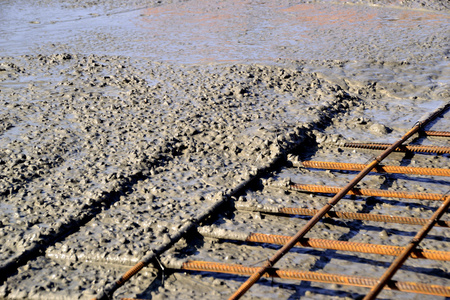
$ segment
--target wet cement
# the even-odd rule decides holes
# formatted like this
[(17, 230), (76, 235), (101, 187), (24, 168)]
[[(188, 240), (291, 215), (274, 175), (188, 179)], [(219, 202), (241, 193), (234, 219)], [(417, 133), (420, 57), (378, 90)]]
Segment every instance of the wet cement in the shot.
[(394, 62), (442, 60), (448, 53), (444, 43), (448, 40), (448, 4), (438, 1), (427, 1), (428, 5), (419, 9), (404, 9), (400, 6), (420, 6), (420, 1), (383, 1), (371, 1), (370, 5), (361, 1), (350, 2), (334, 1), (295, 2), (285, 0), (274, 3), (261, 1), (175, 1), (171, 3), (129, 3), (127, 8), (104, 1), (97, 5), (85, 5), (54, 1), (37, 1), (32, 4), (27, 1), (11, 1), (2, 6), (3, 15), (1, 33), (5, 38), (0, 43), (0, 50), (6, 55), (18, 55), (28, 53), (51, 54), (61, 52), (91, 54), (121, 55), (184, 63), (215, 62), (265, 62), (279, 59), (336, 60), (372, 60)]
[[(291, 145), (311, 135), (317, 144), (305, 145), (314, 152), (315, 159), (366, 162), (373, 153), (345, 151), (336, 146), (343, 140), (393, 142), (411, 127), (419, 117), (448, 100), (449, 69), (448, 65), (449, 13), (445, 2), (435, 1), (374, 1), (294, 3), (286, 1), (276, 3), (227, 1), (146, 2), (120, 3), (104, 1), (99, 4), (68, 1), (7, 1), (2, 7), (0, 53), (0, 175), (0, 237), (2, 268), (31, 252), (44, 249), (46, 254), (28, 262), (0, 286), (0, 297), (37, 299), (90, 297), (125, 271), (127, 266), (169, 239), (184, 222), (215, 202), (219, 196), (247, 179)], [(134, 297), (143, 293), (157, 297), (212, 298), (227, 287), (223, 282), (201, 283), (199, 289), (188, 291), (174, 283), (158, 287), (155, 271), (148, 270), (118, 292), (117, 296)], [(441, 178), (423, 179), (397, 178), (392, 182), (380, 176), (372, 176), (364, 183), (367, 187), (439, 192), (445, 192), (449, 181)], [(404, 165), (449, 167), (448, 157), (423, 156), (406, 157), (396, 153), (391, 160)], [(315, 172), (303, 171), (296, 175), (288, 171), (277, 175), (312, 183), (343, 184), (330, 173), (318, 179)], [(363, 242), (403, 243), (402, 234), (393, 234), (391, 240), (361, 228)], [(286, 199), (282, 190), (273, 202), (320, 206), (324, 200), (318, 197)], [(289, 290), (268, 288), (253, 292), (252, 297), (266, 297), (268, 289), (274, 297), (288, 298)], [(421, 216), (435, 209), (434, 203), (425, 208), (418, 203), (410, 208), (408, 215)], [(344, 292), (318, 293), (313, 287), (308, 297), (350, 297)], [(380, 213), (396, 213), (401, 210), (394, 203), (378, 204)], [(344, 202), (343, 210), (358, 211), (364, 208), (361, 202)], [(239, 262), (248, 260), (238, 247), (226, 245)], [(442, 119), (435, 123), (434, 130), (450, 130), (450, 122)], [(429, 144), (449, 145), (438, 137), (422, 141)], [(362, 266), (345, 264), (349, 273), (358, 273), (366, 263)], [(448, 274), (448, 265), (438, 263), (431, 268)], [(333, 225), (333, 239), (348, 233)], [(430, 247), (446, 249), (446, 243), (430, 241)], [(333, 270), (344, 263), (338, 258), (336, 263), (324, 264)], [(283, 225), (278, 231), (290, 234), (296, 230)], [(265, 249), (254, 260), (268, 257)]]

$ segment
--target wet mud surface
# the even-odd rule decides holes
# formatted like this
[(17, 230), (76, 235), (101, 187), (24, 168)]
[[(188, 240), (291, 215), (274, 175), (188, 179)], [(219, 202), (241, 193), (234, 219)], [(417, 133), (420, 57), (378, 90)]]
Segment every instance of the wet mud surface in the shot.
[[(115, 280), (144, 255), (170, 239), (187, 220), (191, 220), (295, 144), (300, 144), (302, 150), (289, 156), (292, 161), (304, 159), (364, 163), (374, 156), (373, 151), (344, 149), (341, 145), (344, 141), (393, 143), (415, 124), (419, 118), (449, 100), (449, 8), (445, 1), (332, 1), (267, 3), (259, 1), (137, 1), (122, 3), (115, 1), (88, 2), (70, 1), (4, 1), (0, 23), (0, 93), (0, 268), (5, 274), (0, 287), (0, 299), (90, 299)], [(223, 275), (219, 278), (203, 274), (168, 276), (163, 283), (157, 269), (147, 268), (115, 293), (115, 297), (148, 297), (160, 299), (226, 298), (243, 280)], [(362, 275), (380, 276), (393, 258), (363, 255), (355, 261), (344, 254), (301, 249), (280, 261), (280, 267), (300, 267), (305, 270)], [(188, 245), (184, 239), (168, 253), (181, 258), (193, 254), (197, 259), (257, 264), (271, 256), (275, 247), (245, 246), (249, 252), (242, 252), (242, 245), (189, 236), (200, 244)], [(337, 222), (319, 223), (310, 236), (391, 245), (405, 245), (415, 233), (396, 224), (382, 229), (379, 224), (354, 222), (349, 227)], [(368, 290), (312, 283), (264, 283), (249, 292), (249, 298), (316, 299), (357, 298)], [(428, 218), (439, 204), (431, 201), (367, 201), (346, 199), (340, 203), (342, 210)], [(293, 235), (307, 220), (277, 219), (257, 213), (237, 212), (230, 220), (227, 215), (217, 224), (227, 229)], [(446, 193), (450, 182), (444, 177), (370, 175), (360, 186), (407, 191)], [(321, 208), (327, 198), (265, 186), (238, 199), (246, 203)], [(410, 260), (395, 279), (448, 285), (449, 262)], [(355, 174), (313, 171), (299, 168), (284, 168), (274, 175), (274, 180), (342, 186)], [(395, 153), (385, 163), (408, 166), (450, 168), (449, 156)], [(423, 248), (446, 251), (450, 236), (447, 228), (435, 228), (423, 243)], [(448, 139), (414, 137), (413, 143), (450, 147)], [(449, 112), (434, 122), (431, 130), (450, 131)], [(418, 299), (423, 296), (385, 291), (384, 298)], [(15, 273), (10, 269), (18, 260), (21, 264)]]

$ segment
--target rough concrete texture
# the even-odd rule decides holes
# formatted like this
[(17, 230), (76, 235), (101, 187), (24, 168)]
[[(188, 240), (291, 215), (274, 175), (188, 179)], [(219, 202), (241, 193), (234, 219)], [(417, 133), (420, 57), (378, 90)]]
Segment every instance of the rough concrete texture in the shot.
[[(449, 99), (449, 6), (443, 1), (282, 1), (276, 4), (257, 1), (91, 1), (19, 1), (2, 3), (0, 61), (0, 269), (4, 273), (0, 287), (0, 299), (88, 299), (115, 280), (143, 256), (171, 238), (187, 220), (194, 218), (291, 146), (301, 141), (302, 152), (293, 154), (303, 159), (364, 163), (374, 156), (373, 152), (348, 150), (340, 146), (343, 141), (395, 142), (417, 119)], [(240, 284), (239, 278), (171, 275), (163, 284), (155, 269), (146, 269), (117, 292), (114, 297), (190, 298), (224, 298)], [(366, 254), (354, 261), (343, 255), (331, 258), (331, 252), (307, 251), (300, 259), (295, 251), (280, 266), (300, 266), (304, 269), (359, 274), (365, 269), (375, 276), (381, 275), (391, 258), (380, 261)], [(194, 253), (198, 258), (253, 264), (268, 258), (273, 249), (204, 240), (205, 245), (188, 246), (183, 239), (171, 252), (176, 257)], [(353, 221), (351, 230), (339, 224), (320, 223), (311, 235), (337, 239), (398, 245), (406, 243), (413, 233), (396, 224), (384, 230)], [(249, 298), (356, 298), (367, 290), (361, 288), (345, 289), (322, 284), (264, 284), (250, 292)], [(426, 217), (438, 206), (434, 203), (371, 200), (368, 205), (361, 201), (342, 201), (340, 209), (358, 212), (375, 210), (379, 213)], [(362, 187), (447, 193), (448, 178), (398, 176), (393, 179), (371, 174)], [(319, 208), (327, 198), (264, 188), (247, 194), (242, 200), (265, 204)], [(399, 276), (404, 280), (448, 285), (448, 262), (412, 262)], [(353, 174), (284, 169), (272, 179), (318, 184), (343, 185)], [(385, 164), (449, 168), (449, 156), (395, 154)], [(236, 213), (235, 219), (219, 221), (226, 230), (258, 231), (270, 218), (257, 213)], [(434, 230), (422, 247), (443, 250), (448, 248), (449, 233), (441, 228)], [(292, 235), (305, 221), (292, 225), (292, 219), (274, 219), (275, 225), (265, 233)], [(419, 137), (414, 142), (433, 145), (450, 146), (448, 139)], [(433, 123), (433, 130), (450, 131), (448, 113)], [(386, 297), (411, 297), (411, 295), (387, 292)]]

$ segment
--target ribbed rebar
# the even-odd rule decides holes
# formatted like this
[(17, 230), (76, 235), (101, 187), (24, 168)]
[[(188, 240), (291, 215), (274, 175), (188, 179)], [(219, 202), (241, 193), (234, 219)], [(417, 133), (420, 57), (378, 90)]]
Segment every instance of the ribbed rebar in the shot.
[[(332, 250), (355, 252), (373, 254), (396, 256), (400, 255), (404, 249), (404, 247), (373, 244), (354, 242), (330, 240), (325, 239), (303, 238), (297, 242), (296, 246), (299, 247), (318, 248)], [(250, 233), (245, 241), (252, 242), (273, 244), (284, 245), (290, 238), (289, 236), (275, 235), (256, 233)], [(445, 261), (450, 261), (450, 252), (421, 249), (413, 251), (410, 255), (411, 258), (422, 259), (427, 259)]]
[(128, 280), (139, 271), (147, 265), (142, 262), (139, 262), (136, 264), (125, 273), (116, 283), (117, 285), (121, 285)]
[(446, 137), (450, 137), (450, 132), (444, 131), (424, 131), (423, 134), (429, 136)]
[[(398, 198), (439, 201), (445, 201), (445, 196), (441, 194), (431, 193), (419, 193), (413, 192), (395, 191), (391, 191), (375, 189), (369, 189), (353, 188), (348, 191), (348, 195), (369, 196), (379, 197)], [(298, 191), (318, 193), (335, 194), (339, 192), (342, 188), (333, 186), (311, 185), (307, 185), (295, 183), (291, 183), (288, 187), (290, 190), (294, 190)]]
[[(284, 279), (317, 282), (355, 286), (362, 287), (370, 287), (377, 283), (377, 279), (359, 276), (355, 276), (336, 274), (331, 274), (307, 271), (292, 270), (270, 268), (261, 276), (268, 277), (275, 277)], [(188, 261), (182, 264), (181, 270), (199, 271), (221, 273), (240, 275), (247, 276), (257, 272), (258, 267), (247, 267), (242, 265), (197, 261)], [(417, 293), (447, 297), (450, 296), (450, 287), (435, 285), (410, 282), (405, 282), (390, 280), (387, 288), (399, 291)]]
[[(416, 225), (424, 225), (428, 220), (423, 218), (394, 216), (371, 213), (358, 213), (339, 211), (331, 211), (324, 215), (324, 218), (336, 218), (356, 220), (380, 222)], [(320, 211), (316, 209), (285, 207), (262, 205), (248, 205), (239, 202), (235, 205), (237, 210), (259, 212), (273, 214), (298, 215), (309, 216), (313, 216)], [(439, 220), (436, 225), (442, 227), (450, 227), (450, 221)]]
[[(348, 212), (330, 211), (324, 217), (332, 218), (336, 218), (371, 221), (378, 222), (394, 223), (414, 225), (422, 225), (426, 224), (427, 220), (423, 218), (409, 217), (405, 217), (385, 215), (370, 213), (356, 213)], [(316, 214), (319, 210), (300, 208), (280, 208), (279, 212), (288, 214), (305, 215), (312, 216)], [(450, 227), (450, 221), (444, 221), (440, 220), (437, 225), (443, 227)]]
[[(370, 172), (385, 173), (408, 174), (420, 175), (439, 176), (450, 176), (450, 169), (438, 168), (409, 167), (403, 166), (386, 166), (378, 165)], [(338, 162), (307, 161), (304, 161), (299, 164), (306, 168), (324, 169), (335, 170), (359, 171), (363, 170), (367, 166), (364, 164), (342, 163)]]
[(413, 251), (417, 248), (420, 243), (426, 236), (436, 223), (448, 209), (450, 205), (450, 196), (445, 201), (435, 212), (429, 220), (410, 242), (403, 250), (402, 252), (394, 261), (382, 276), (375, 286), (373, 286), (371, 290), (366, 296), (363, 300), (374, 300), (377, 296), (383, 289), (408, 258)]
[[(355, 242), (308, 238), (301, 238), (295, 245), (296, 247), (313, 248), (364, 253), (386, 255), (397, 256), (401, 254), (404, 249), (403, 247), (381, 245)], [(291, 238), (288, 236), (282, 235), (255, 233), (250, 233), (234, 230), (229, 230), (221, 228), (217, 228), (212, 226), (204, 226), (199, 228), (198, 227), (198, 232), (205, 237), (226, 240), (260, 243), (283, 245)], [(421, 249), (411, 253), (411, 258), (419, 258), (446, 261), (450, 261), (450, 252), (431, 250)]]
[[(450, 147), (438, 146), (433, 146), (411, 145), (401, 145), (396, 147), (394, 151), (397, 152), (414, 152), (442, 154), (450, 154)], [(377, 143), (344, 143), (343, 147), (356, 148), (364, 149), (379, 150), (385, 150), (389, 148), (391, 144)]]
[(372, 170), (378, 164), (404, 142), (444, 111), (450, 106), (450, 102), (448, 102), (438, 108), (430, 114), (423, 117), (416, 123), (414, 127), (407, 132), (403, 137), (389, 147), (373, 160), (370, 164), (343, 188), (314, 216), (283, 246), (262, 266), (256, 269), (256, 270), (238, 289), (229, 299), (239, 299), (255, 283), (287, 253), (296, 243), (299, 239), (303, 238), (306, 233), (330, 210)]
[[(356, 242), (331, 240), (327, 239), (306, 238), (302, 238), (294, 245), (297, 247), (316, 248), (332, 250), (355, 252), (373, 254), (396, 256), (400, 255), (404, 249), (403, 247), (391, 246)], [(223, 229), (210, 226), (205, 226), (198, 228), (198, 232), (205, 237), (228, 240), (249, 242), (273, 244), (283, 245), (291, 238), (288, 236), (258, 233), (248, 233), (240, 231)], [(431, 250), (421, 249), (411, 253), (412, 258), (427, 259), (445, 261), (450, 261), (450, 252)]]

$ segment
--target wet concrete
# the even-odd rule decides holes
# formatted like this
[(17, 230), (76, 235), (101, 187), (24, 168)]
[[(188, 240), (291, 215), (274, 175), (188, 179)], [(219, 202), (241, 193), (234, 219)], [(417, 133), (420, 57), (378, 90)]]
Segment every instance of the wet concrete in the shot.
[[(444, 1), (428, 1), (424, 8), (419, 1), (404, 1), (296, 2), (228, 1), (222, 2), (200, 1), (118, 3), (105, 1), (99, 4), (74, 1), (6, 1), (2, 6), (0, 22), (0, 81), (0, 237), (2, 269), (19, 258), (26, 260), (16, 273), (11, 273), (0, 288), (0, 296), (13, 299), (88, 298), (122, 274), (128, 266), (172, 236), (184, 222), (215, 202), (217, 197), (246, 180), (290, 145), (303, 140), (306, 132), (311, 133), (318, 144), (314, 157), (347, 160), (350, 154), (359, 163), (367, 161), (373, 154), (366, 152), (342, 154), (337, 145), (344, 140), (393, 142), (413, 125), (419, 117), (448, 100), (449, 68), (448, 64), (449, 12)], [(147, 270), (115, 295), (134, 297), (143, 293), (157, 297), (212, 298), (227, 285), (217, 282), (205, 285), (193, 292), (169, 283), (160, 288), (154, 270)], [(421, 190), (424, 184), (435, 192), (445, 192), (449, 180), (435, 178), (418, 180), (401, 177), (390, 182), (373, 175), (365, 184), (369, 187), (389, 186), (401, 190)], [(405, 157), (396, 153), (391, 161), (407, 165), (449, 167), (448, 156)], [(329, 174), (321, 179), (302, 171), (300, 180), (333, 184), (334, 177)], [(435, 207), (422, 208), (418, 205), (410, 209), (410, 215), (423, 216)], [(379, 207), (381, 213), (396, 213), (401, 210), (391, 203)], [(434, 123), (434, 130), (450, 130), (446, 117)], [(316, 206), (324, 202), (319, 198), (305, 201), (300, 197), (290, 201)], [(348, 297), (352, 293), (331, 292), (313, 297)], [(345, 210), (356, 211), (362, 209), (362, 204), (345, 202)], [(272, 297), (289, 297), (289, 290), (278, 287)], [(441, 139), (430, 138), (423, 143), (449, 145)], [(448, 274), (448, 265), (436, 264), (432, 268)], [(380, 241), (369, 232), (363, 236), (363, 241)], [(346, 271), (358, 273), (361, 266), (346, 265)], [(252, 297), (265, 297), (265, 289), (253, 292)], [(396, 244), (402, 241), (397, 235), (385, 240)], [(431, 241), (430, 247), (445, 248), (445, 244)], [(27, 261), (25, 254), (30, 252), (37, 258)], [(334, 237), (339, 238), (339, 227), (334, 225)], [(276, 201), (286, 201), (281, 191)], [(257, 257), (268, 257), (265, 249)], [(288, 174), (279, 174), (280, 178), (295, 176)], [(325, 267), (335, 268), (334, 262)]]
[[(280, 59), (317, 60), (337, 60), (426, 61), (433, 57), (444, 57), (448, 55), (442, 41), (447, 39), (449, 17), (442, 3), (442, 11), (403, 9), (394, 3), (384, 6), (326, 1), (311, 3), (294, 3), (290, 1), (267, 2), (261, 1), (225, 1), (220, 3), (208, 1), (189, 1), (166, 4), (146, 4), (147, 8), (131, 5), (127, 8), (111, 8), (107, 4), (76, 7), (64, 3), (40, 1), (30, 5), (27, 1), (11, 1), (4, 4), (1, 34), (5, 37), (0, 44), (0, 48), (5, 55), (36, 53), (46, 54), (64, 51), (71, 53), (121, 55), (184, 63), (215, 62), (262, 62)], [(44, 3), (49, 7), (40, 10)]]

